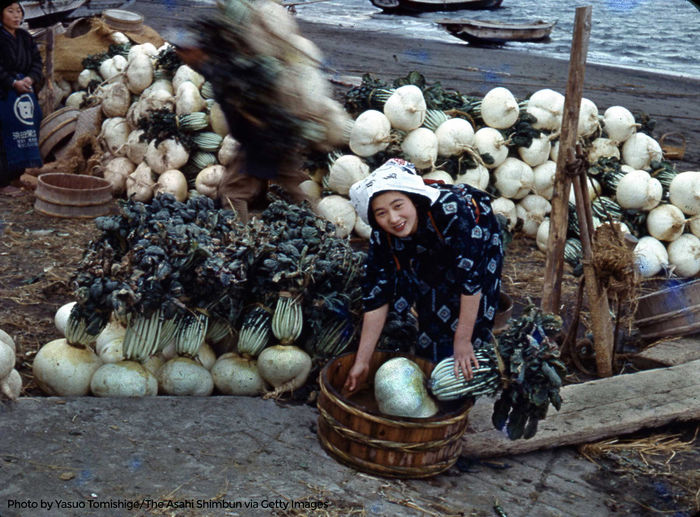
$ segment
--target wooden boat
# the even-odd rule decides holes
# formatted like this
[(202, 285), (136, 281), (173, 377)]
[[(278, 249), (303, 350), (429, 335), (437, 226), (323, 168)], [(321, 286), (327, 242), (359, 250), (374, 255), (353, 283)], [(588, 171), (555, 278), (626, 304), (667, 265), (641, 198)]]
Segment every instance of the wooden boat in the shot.
[(72, 20), (83, 17), (100, 16), (104, 10), (113, 9), (123, 9), (133, 4), (135, 0), (22, 0), (21, 4), (25, 11), (24, 19), (31, 30), (50, 26), (59, 22)]
[(530, 41), (542, 41), (548, 39), (556, 23), (539, 20), (531, 23), (505, 23), (493, 21), (465, 19), (452, 20), (444, 19), (436, 22), (453, 35), (472, 44), (500, 44), (515, 41), (523, 42)]
[(23, 0), (21, 4), (24, 10), (24, 20), (31, 29), (50, 26), (65, 19), (71, 14), (86, 3), (86, 0)]
[(446, 11), (484, 9), (494, 9), (500, 7), (502, 0), (370, 0), (374, 6), (380, 8), (386, 12), (394, 13), (401, 12), (409, 13), (414, 12), (427, 12)]
[(124, 10), (131, 6), (136, 0), (87, 0), (81, 7), (74, 12), (70, 14), (69, 18), (73, 19), (81, 17), (99, 16), (106, 10), (117, 9)]

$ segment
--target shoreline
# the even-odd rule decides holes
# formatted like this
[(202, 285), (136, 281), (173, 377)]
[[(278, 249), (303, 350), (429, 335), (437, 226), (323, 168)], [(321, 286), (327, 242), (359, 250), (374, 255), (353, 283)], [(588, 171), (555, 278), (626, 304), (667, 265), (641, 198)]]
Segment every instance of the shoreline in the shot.
[[(538, 55), (509, 49), (472, 47), (461, 42), (424, 40), (339, 28), (335, 26), (299, 21), (302, 34), (316, 43), (334, 68), (350, 75), (360, 75), (368, 71), (386, 80), (403, 76), (412, 70), (420, 71), (429, 82), (441, 82), (443, 86), (454, 88), (463, 93), (482, 96), (494, 86), (505, 86), (521, 99), (541, 88), (550, 88), (565, 94), (569, 67), (568, 60)], [(700, 165), (700, 79), (600, 64), (587, 63), (585, 72), (583, 94), (598, 106), (601, 116), (607, 107), (620, 104), (633, 112), (643, 112), (657, 121), (654, 135), (657, 140), (665, 133), (680, 132), (686, 139), (686, 153), (683, 160), (675, 163), (679, 171), (698, 169)]]
[[(453, 14), (449, 12), (388, 14), (373, 6), (366, 0), (361, 0), (362, 8), (356, 4), (357, 0), (349, 5), (347, 12), (338, 13), (338, 0), (324, 8), (324, 3), (304, 2), (299, 0), (296, 15), (297, 20), (313, 23), (331, 25), (347, 30), (389, 34), (393, 36), (404, 37), (409, 31), (414, 31), (418, 38), (434, 41), (457, 40), (435, 22), (437, 17), (445, 17), (462, 16), (475, 19), (494, 18), (498, 21), (524, 22), (531, 21), (534, 17), (521, 12), (514, 13), (520, 9), (512, 5), (510, 1), (503, 8), (494, 11), (476, 10), (467, 15), (464, 11)], [(693, 62), (694, 73), (690, 74), (677, 62), (669, 60), (655, 68), (650, 63), (634, 62), (622, 62), (618, 51), (611, 55), (604, 49), (589, 50), (589, 63), (675, 76), (700, 79), (700, 71)], [(509, 50), (562, 60), (568, 60), (568, 49), (566, 42), (573, 30), (573, 24), (562, 18), (569, 15), (553, 18), (557, 23), (553, 38), (548, 43), (508, 43), (505, 48)], [(591, 48), (595, 47), (595, 42), (605, 38), (605, 27), (600, 26), (595, 14), (602, 5), (593, 2), (594, 13), (591, 30)], [(212, 6), (215, 0), (193, 0), (203, 7)], [(590, 59), (593, 54), (601, 57), (602, 61)], [(355, 9), (359, 9), (357, 16), (348, 16)], [(332, 21), (324, 15), (325, 11), (331, 13)], [(607, 2), (610, 9), (615, 10), (611, 2)], [(643, 52), (646, 56), (654, 52)], [(687, 0), (675, 0), (683, 3)], [(312, 4), (304, 8), (305, 3)]]
[[(472, 47), (457, 40), (412, 39), (406, 36), (348, 28), (341, 25), (321, 24), (297, 19), (301, 34), (312, 41), (321, 49), (332, 78), (357, 77), (370, 73), (384, 80), (393, 80), (415, 70), (423, 74), (429, 83), (440, 82), (445, 88), (454, 88), (464, 94), (482, 96), (494, 86), (506, 86), (517, 98), (522, 99), (538, 89), (549, 88), (565, 93), (568, 76), (568, 60), (534, 54), (512, 49)], [(601, 113), (609, 106), (621, 105), (633, 112), (643, 112), (657, 121), (653, 136), (658, 140), (664, 133), (679, 132), (685, 137), (686, 149), (684, 160), (674, 162), (679, 171), (696, 170), (700, 167), (700, 79), (607, 65), (588, 63), (585, 72), (583, 94), (597, 105)], [(187, 20), (197, 15), (205, 15), (216, 10), (213, 6), (183, 4), (178, 0), (167, 9), (158, 0), (138, 0), (129, 9), (144, 15), (144, 22), (168, 40), (168, 35), (186, 28)]]
[[(638, 66), (594, 61), (589, 61), (588, 64), (594, 66), (598, 66), (666, 76), (700, 81), (700, 74), (694, 75), (672, 70), (663, 69), (657, 70), (650, 67), (642, 67)], [(333, 27), (337, 30), (357, 32), (378, 35), (385, 37), (393, 37), (406, 40), (412, 40), (410, 36), (405, 35), (395, 32), (384, 34), (379, 30), (362, 29), (344, 24), (340, 24), (334, 25), (330, 23), (325, 23), (300, 19), (298, 21), (300, 25), (307, 24)], [(489, 51), (495, 49), (500, 49), (513, 54), (526, 54), (535, 58), (550, 59), (562, 62), (568, 62), (568, 56), (558, 55), (548, 55), (545, 53), (534, 51), (532, 49), (506, 45), (506, 46), (476, 49)], [(423, 34), (419, 38), (429, 42), (440, 43), (444, 42), (470, 46), (467, 42), (460, 41), (446, 32), (439, 37), (431, 34), (427, 35)]]

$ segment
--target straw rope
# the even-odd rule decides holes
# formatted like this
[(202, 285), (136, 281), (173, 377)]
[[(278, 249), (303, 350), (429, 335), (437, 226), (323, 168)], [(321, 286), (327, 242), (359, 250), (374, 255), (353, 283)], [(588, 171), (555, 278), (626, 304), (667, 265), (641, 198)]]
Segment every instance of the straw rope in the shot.
[[(336, 404), (342, 409), (348, 413), (377, 423), (401, 428), (414, 429), (438, 428), (460, 423), (466, 419), (471, 408), (471, 406), (457, 415), (453, 417), (438, 421), (426, 419), (421, 419), (421, 421), (396, 420), (370, 414), (357, 408), (351, 406), (330, 393), (322, 377), (320, 384), (321, 393)], [(321, 409), (320, 402), (320, 398), (317, 407)]]
[(364, 460), (350, 455), (331, 444), (325, 436), (319, 434), (319, 439), (322, 445), (327, 452), (341, 462), (349, 466), (374, 475), (382, 475), (390, 477), (409, 478), (420, 478), (431, 477), (443, 472), (456, 463), (458, 456), (445, 461), (426, 466), (416, 467), (388, 466), (381, 465)]
[(456, 433), (447, 438), (432, 441), (411, 443), (386, 440), (374, 438), (344, 426), (327, 412), (323, 408), (319, 407), (321, 415), (332, 429), (344, 437), (361, 444), (367, 444), (377, 448), (392, 449), (406, 452), (429, 451), (442, 448), (451, 444), (460, 439), (466, 428), (459, 433)]

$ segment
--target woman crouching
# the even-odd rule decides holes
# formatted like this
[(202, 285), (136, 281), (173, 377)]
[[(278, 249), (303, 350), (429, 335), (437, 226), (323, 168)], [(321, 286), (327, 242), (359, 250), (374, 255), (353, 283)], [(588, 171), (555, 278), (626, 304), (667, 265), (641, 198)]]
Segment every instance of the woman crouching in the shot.
[(435, 362), (454, 355), (456, 377), (461, 372), (467, 380), (472, 378), (472, 369), (479, 366), (473, 349), (487, 345), (492, 339), (491, 331), (498, 306), (503, 250), (499, 224), (491, 208), (488, 194), (467, 185), (426, 185), (410, 163), (394, 158), (351, 187), (350, 198), (360, 217), (372, 227), (364, 279), (364, 315), (359, 345), (355, 360), (343, 387), (351, 393), (366, 382), (371, 358), (387, 318), (390, 306), (400, 315), (415, 306), (418, 316), (418, 331), (416, 354)]

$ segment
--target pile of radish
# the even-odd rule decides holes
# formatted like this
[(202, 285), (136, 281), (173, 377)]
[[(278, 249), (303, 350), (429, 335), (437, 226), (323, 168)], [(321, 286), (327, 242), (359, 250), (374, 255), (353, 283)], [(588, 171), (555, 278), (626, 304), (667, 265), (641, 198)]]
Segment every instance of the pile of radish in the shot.
[[(124, 345), (125, 327), (114, 319), (100, 332), (94, 345), (85, 346), (72, 342), (67, 331), (68, 318), (76, 302), (71, 302), (59, 308), (55, 316), (56, 329), (64, 336), (42, 346), (34, 359), (32, 369), (35, 381), (44, 394), (56, 396), (93, 396), (140, 397), (162, 394), (176, 396), (209, 396), (216, 390), (225, 395), (273, 397), (299, 389), (306, 383), (312, 368), (312, 357), (297, 346), (279, 345), (266, 347), (267, 337), (262, 348), (253, 355), (243, 352), (243, 345), (234, 348), (239, 351), (217, 354), (214, 349), (217, 344), (213, 334), (206, 332), (206, 327), (192, 328), (190, 334), (180, 339), (176, 337), (171, 345), (152, 355), (141, 355), (137, 347), (128, 351)], [(18, 374), (13, 370), (14, 352), (9, 344), (0, 340), (0, 365), (7, 363), (8, 373), (0, 384), (6, 397), (17, 398), (21, 385), (15, 385)], [(0, 339), (5, 339), (0, 331)]]
[[(347, 186), (364, 177), (383, 160), (398, 156), (413, 162), (424, 177), (451, 183), (466, 183), (492, 193), (494, 210), (505, 217), (509, 231), (517, 229), (536, 242), (543, 251), (547, 248), (549, 217), (565, 96), (550, 89), (541, 89), (520, 101), (505, 87), (492, 88), (482, 99), (462, 97), (465, 108), (439, 110), (426, 101), (428, 85), (405, 84), (393, 88), (368, 86), (366, 75), (362, 87), (351, 89), (347, 97), (355, 102), (359, 91), (370, 99), (346, 130), (346, 143), (329, 154), (325, 172), (314, 176), (315, 185), (306, 185), (307, 191), (319, 196), (322, 213), (336, 224), (340, 235), (352, 233), (367, 238), (369, 228), (362, 227), (347, 198)], [(593, 102), (584, 97), (581, 104), (577, 139), (583, 145), (589, 161), (589, 190), (596, 227), (610, 218), (641, 239), (635, 251), (638, 271), (645, 277), (661, 274), (664, 270), (681, 277), (695, 277), (700, 270), (700, 171), (679, 172), (664, 158), (660, 143), (643, 131), (629, 110), (621, 106), (611, 106), (601, 113)], [(572, 256), (580, 255), (580, 244), (576, 243), (578, 230), (575, 221), (570, 230)], [(568, 199), (573, 208), (573, 191)], [(457, 160), (462, 168), (453, 167)]]
[[(60, 337), (42, 345), (33, 360), (33, 379), (45, 394), (61, 396), (150, 396), (160, 394), (179, 396), (207, 396), (215, 392), (232, 395), (276, 397), (302, 388), (314, 368), (321, 368), (329, 358), (342, 354), (354, 341), (361, 317), (360, 273), (366, 254), (352, 248), (348, 240), (336, 237), (334, 226), (312, 212), (309, 207), (276, 199), (261, 213), (242, 223), (231, 210), (217, 208), (212, 200), (198, 193), (181, 203), (169, 195), (160, 195), (149, 204), (130, 200), (120, 205), (120, 214), (95, 219), (100, 232), (89, 244), (70, 281), (74, 301), (59, 308), (53, 318)], [(0, 364), (5, 364), (5, 355), (0, 349)]]

